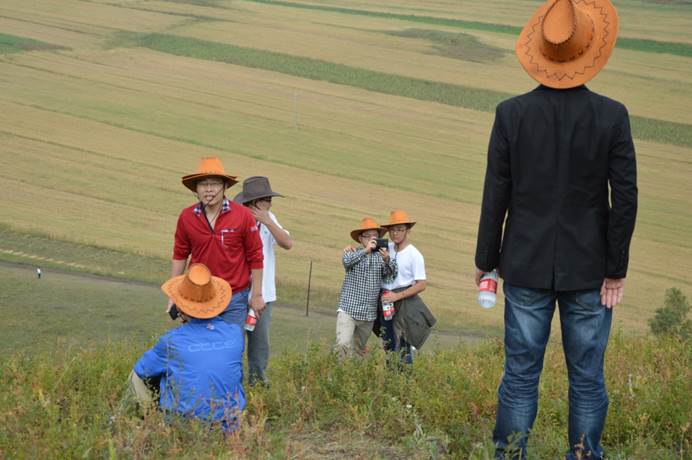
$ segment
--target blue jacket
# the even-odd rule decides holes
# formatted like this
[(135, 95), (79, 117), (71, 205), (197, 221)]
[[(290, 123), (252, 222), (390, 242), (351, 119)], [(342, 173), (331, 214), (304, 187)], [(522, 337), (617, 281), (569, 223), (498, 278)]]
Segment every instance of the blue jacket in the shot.
[(162, 410), (216, 422), (222, 422), (227, 429), (236, 425), (237, 418), (245, 406), (245, 397), (242, 385), (242, 356), (244, 348), (244, 337), (243, 332), (238, 325), (228, 323), (216, 317), (208, 320), (194, 319), (168, 332), (159, 339), (153, 348), (145, 352), (134, 367), (135, 373), (142, 379), (160, 378), (160, 406)]

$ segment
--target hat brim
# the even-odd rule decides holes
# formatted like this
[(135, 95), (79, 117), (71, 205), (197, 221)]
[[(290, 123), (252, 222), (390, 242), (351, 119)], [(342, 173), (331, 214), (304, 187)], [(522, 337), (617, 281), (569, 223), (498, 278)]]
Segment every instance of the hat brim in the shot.
[(401, 222), (398, 222), (386, 224), (383, 224), (382, 227), (383, 227), (388, 231), (391, 227), (399, 225), (409, 225), (409, 228), (413, 227), (416, 223), (416, 221), (405, 221)]
[(267, 194), (263, 194), (258, 196), (253, 196), (255, 197), (250, 196), (246, 197), (244, 193), (240, 191), (233, 199), (236, 203), (243, 204), (247, 203), (251, 201), (263, 198), (270, 197), (283, 197), (285, 196), (278, 193), (272, 192)]
[(184, 186), (194, 192), (196, 192), (196, 182), (202, 179), (212, 177), (218, 177), (223, 179), (226, 184), (228, 188), (232, 186), (238, 182), (236, 176), (225, 175), (221, 174), (211, 173), (198, 173), (194, 174), (183, 176), (181, 181)]
[(543, 85), (557, 89), (567, 89), (579, 86), (592, 79), (606, 64), (611, 54), (617, 39), (619, 23), (617, 13), (611, 2), (607, 0), (573, 0), (575, 5), (590, 16), (594, 24), (594, 35), (591, 45), (584, 53), (572, 60), (563, 63), (551, 61), (541, 53), (540, 47), (542, 34), (542, 21), (552, 2), (545, 2), (534, 14), (520, 33), (515, 49), (518, 60), (524, 69), (530, 76)]
[(354, 241), (359, 242), (360, 242), (359, 237), (360, 233), (371, 230), (377, 230), (378, 232), (378, 237), (381, 237), (380, 238), (386, 234), (386, 229), (382, 226), (380, 227), (362, 228), (356, 229), (350, 232), (351, 237)]
[(172, 278), (165, 282), (161, 287), (162, 291), (170, 298), (174, 301), (178, 309), (188, 316), (200, 319), (208, 319), (217, 316), (225, 310), (232, 296), (232, 290), (229, 284), (219, 277), (212, 276), (211, 280), (216, 295), (211, 299), (205, 302), (194, 302), (186, 299), (180, 296), (177, 288), (183, 281), (186, 275), (181, 275)]

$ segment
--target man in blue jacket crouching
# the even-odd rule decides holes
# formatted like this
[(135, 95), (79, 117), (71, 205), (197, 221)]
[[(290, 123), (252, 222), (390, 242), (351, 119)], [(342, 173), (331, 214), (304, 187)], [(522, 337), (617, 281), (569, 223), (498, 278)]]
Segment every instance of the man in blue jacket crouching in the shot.
[(168, 413), (186, 417), (192, 417), (220, 424), (224, 430), (231, 431), (238, 426), (240, 413), (245, 408), (245, 397), (242, 385), (242, 357), (244, 346), (244, 335), (238, 325), (227, 323), (217, 316), (226, 308), (232, 294), (230, 285), (222, 279), (214, 276), (204, 264), (192, 264), (187, 274), (174, 277), (162, 285), (162, 290), (173, 300), (184, 323), (163, 335), (151, 349), (145, 352), (135, 365), (129, 379), (129, 386), (141, 405), (150, 405), (154, 403), (154, 390), (158, 387), (159, 394), (158, 407)]

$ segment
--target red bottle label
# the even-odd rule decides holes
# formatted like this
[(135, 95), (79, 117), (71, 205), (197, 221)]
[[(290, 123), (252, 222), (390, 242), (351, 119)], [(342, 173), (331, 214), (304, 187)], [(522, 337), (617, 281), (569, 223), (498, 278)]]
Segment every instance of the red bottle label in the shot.
[(489, 277), (481, 279), (479, 286), (479, 291), (484, 291), (496, 293), (497, 289), (497, 282), (496, 280)]

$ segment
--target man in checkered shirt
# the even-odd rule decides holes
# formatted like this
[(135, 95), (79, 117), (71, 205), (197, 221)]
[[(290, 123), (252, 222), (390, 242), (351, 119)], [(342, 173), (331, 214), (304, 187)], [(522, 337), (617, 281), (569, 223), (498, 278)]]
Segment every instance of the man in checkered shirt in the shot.
[(361, 220), (360, 227), (351, 232), (351, 238), (360, 243), (361, 247), (355, 250), (351, 246), (345, 249), (342, 257), (342, 261), (346, 272), (341, 291), (337, 313), (336, 334), (336, 350), (341, 360), (352, 355), (354, 349), (361, 357), (365, 351), (365, 347), (377, 315), (380, 292), (383, 281), (391, 281), (397, 276), (397, 268), (396, 261), (391, 259), (386, 248), (381, 248), (375, 252), (376, 239), (384, 234), (386, 230), (378, 225), (373, 218), (366, 217)]

